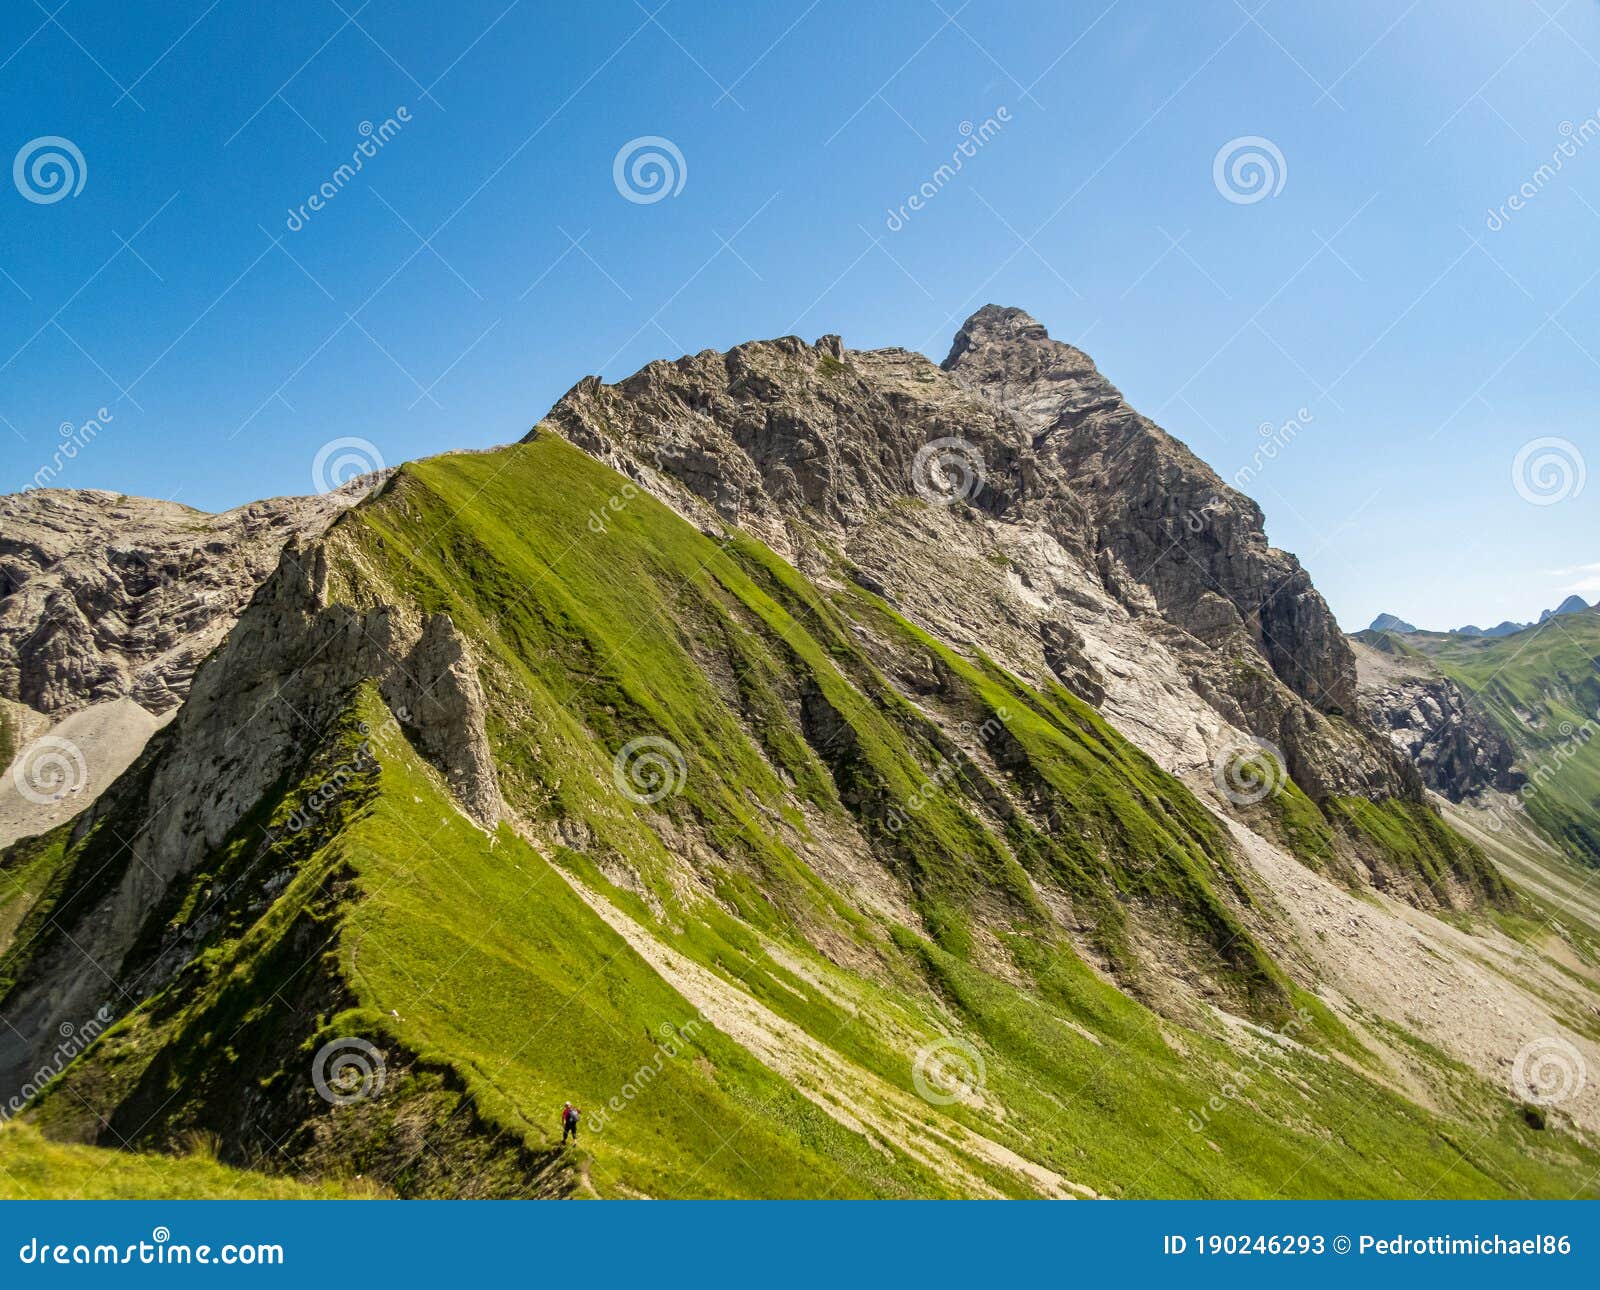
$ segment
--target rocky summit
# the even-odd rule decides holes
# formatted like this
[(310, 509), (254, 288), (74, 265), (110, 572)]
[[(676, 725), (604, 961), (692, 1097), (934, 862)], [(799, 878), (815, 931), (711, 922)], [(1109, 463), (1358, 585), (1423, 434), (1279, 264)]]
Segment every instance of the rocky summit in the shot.
[[(0, 1097), (27, 1107), (0, 1148), (79, 1170), (94, 1147), (190, 1170), (195, 1143), (266, 1188), (440, 1197), (1591, 1195), (1600, 1165), (1600, 1086), (1579, 1080), (1546, 1097), (1551, 1060), (1594, 1062), (1600, 925), (1547, 836), (1484, 822), (1529, 779), (1477, 709), (1471, 659), (1400, 665), (1342, 634), (1303, 566), (1267, 541), (1259, 508), (1128, 403), (1091, 360), (1018, 309), (986, 306), (960, 327), (946, 359), (787, 337), (653, 363), (617, 384), (581, 379), (518, 445), (416, 461), (327, 498), (266, 502), (218, 517), (102, 494), (39, 493), (0, 501), (0, 694), (20, 818), (0, 861)], [(66, 723), (109, 703), (129, 722), (116, 755)], [(582, 1107), (580, 1143), (566, 1144), (550, 1108)], [(706, 1126), (738, 1126), (736, 1149), (718, 1150)]]

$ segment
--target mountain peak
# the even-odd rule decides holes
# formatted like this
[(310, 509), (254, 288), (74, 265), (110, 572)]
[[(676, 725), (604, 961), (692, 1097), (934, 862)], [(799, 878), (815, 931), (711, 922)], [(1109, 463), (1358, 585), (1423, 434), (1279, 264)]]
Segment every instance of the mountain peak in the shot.
[(1540, 622), (1546, 621), (1552, 617), (1585, 612), (1590, 608), (1589, 604), (1578, 595), (1572, 594), (1553, 610), (1547, 610), (1541, 615)]
[(941, 368), (964, 386), (1018, 415), (1036, 434), (1060, 423), (1064, 415), (1072, 418), (1125, 407), (1120, 392), (1103, 377), (1090, 357), (1072, 345), (1051, 338), (1045, 327), (1022, 309), (988, 304), (969, 317), (957, 333)]
[(1404, 634), (1414, 633), (1418, 630), (1414, 625), (1390, 613), (1380, 613), (1372, 622), (1368, 630), (1375, 632), (1396, 632)]
[(990, 303), (985, 305), (970, 316), (954, 337), (951, 350), (941, 366), (948, 370), (952, 369), (968, 351), (998, 344), (1049, 342), (1050, 338), (1046, 328), (1023, 309)]

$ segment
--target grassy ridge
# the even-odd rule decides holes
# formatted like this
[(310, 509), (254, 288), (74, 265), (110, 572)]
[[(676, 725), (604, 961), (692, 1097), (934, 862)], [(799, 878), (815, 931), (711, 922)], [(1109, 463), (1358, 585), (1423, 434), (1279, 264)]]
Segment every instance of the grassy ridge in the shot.
[[(164, 1148), (212, 1132), (242, 1161), (335, 1179), (360, 1171), (405, 1195), (1031, 1195), (1028, 1176), (964, 1135), (974, 1134), (1110, 1196), (1569, 1195), (1600, 1168), (1600, 1155), (1563, 1132), (1531, 1130), (1501, 1093), (1463, 1073), (1458, 1119), (1428, 1113), (1333, 1057), (1349, 1040), (1325, 1014), (1299, 1015), (1284, 976), (1243, 927), (1250, 895), (1214, 821), (1185, 790), (1063, 690), (1035, 691), (986, 661), (957, 657), (870, 597), (845, 589), (826, 594), (753, 542), (720, 546), (565, 442), (547, 435), (513, 449), (406, 465), (380, 496), (345, 514), (327, 541), (335, 598), (447, 614), (474, 647), (502, 791), (528, 830), (482, 830), (463, 815), (369, 684), (350, 694), (343, 716), (189, 880), (172, 890), (135, 957), (149, 959), (165, 937), (193, 935), (198, 955), (74, 1066), (32, 1114), (54, 1134), (96, 1134), (101, 1114), (130, 1142)], [(1196, 963), (1230, 1011), (1252, 1010), (1291, 1043), (1203, 1013), (1181, 1028), (1117, 989), (1076, 955), (1061, 926), (1062, 909), (1130, 965), (1157, 940)], [(331, 1109), (310, 1086), (315, 1054), (339, 1037), (364, 1037), (384, 1055), (388, 1078), (377, 1097)], [(708, 1019), (575, 891), (583, 883), (735, 1005)], [(684, 758), (679, 790), (643, 804), (618, 791), (613, 758), (641, 735), (670, 739)], [(977, 1095), (948, 1102), (918, 1099), (919, 1053), (949, 1042), (980, 1072)], [(54, 887), (27, 914), (33, 924), (85, 897), (93, 834), (49, 862)], [(788, 1077), (760, 1060), (761, 1036), (789, 1025), (828, 1056)], [(561, 1148), (554, 1110), (569, 1096), (591, 1114), (579, 1148)], [(929, 679), (913, 702), (884, 678), (904, 665)], [(264, 831), (310, 813), (287, 847), (263, 849)]]

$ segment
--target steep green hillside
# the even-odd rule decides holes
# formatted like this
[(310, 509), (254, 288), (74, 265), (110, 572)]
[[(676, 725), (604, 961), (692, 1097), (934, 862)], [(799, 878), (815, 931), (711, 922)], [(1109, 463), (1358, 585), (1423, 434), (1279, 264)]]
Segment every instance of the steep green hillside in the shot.
[(1600, 612), (1557, 616), (1540, 625), (1502, 639), (1420, 635), (1411, 641), (1470, 693), (1517, 748), (1530, 783), (1521, 793), (1529, 814), (1544, 831), (1589, 865), (1600, 865)]
[[(389, 710), (376, 682), (356, 682), (252, 811), (153, 907), (119, 974), (146, 993), (27, 1113), (51, 1137), (165, 1150), (211, 1134), (229, 1163), (336, 1181), (361, 1175), (406, 1196), (1462, 1195), (1592, 1194), (1600, 1153), (1569, 1128), (1533, 1129), (1502, 1092), (1459, 1070), (1435, 1113), (1366, 1074), (1375, 1060), (1317, 1003), (1294, 987), (1251, 930), (1263, 916), (1224, 830), (1193, 796), (1064, 689), (1034, 689), (987, 660), (957, 656), (854, 585), (811, 582), (752, 540), (709, 538), (558, 437), (543, 435), (515, 448), (412, 464), (336, 525), (322, 549), (334, 602), (410, 620), (445, 613), (470, 647), (487, 706), (481, 715), (509, 817), (487, 830), (459, 810), (410, 713)], [(76, 839), (66, 827), (4, 861), (35, 888), (0, 966), (0, 996), (38, 970), (41, 949), (139, 862), (118, 840), (138, 834), (139, 784), (169, 747), (157, 747)], [(1157, 971), (1180, 972), (1209, 999), (1150, 1009)], [(555, 1110), (569, 1097), (587, 1112), (578, 1146), (562, 1146)], [(1374, 846), (1390, 846), (1381, 817), (1365, 821)], [(1426, 834), (1414, 820), (1395, 854)], [(339, 1079), (332, 1052), (357, 1060)]]

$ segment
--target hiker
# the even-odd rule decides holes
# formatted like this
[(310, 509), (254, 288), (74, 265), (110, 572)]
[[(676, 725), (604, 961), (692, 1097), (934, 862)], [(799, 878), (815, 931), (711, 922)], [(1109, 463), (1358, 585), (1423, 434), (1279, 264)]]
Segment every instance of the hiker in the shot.
[(577, 1141), (580, 1113), (569, 1101), (563, 1104), (561, 1118), (563, 1129), (563, 1145), (570, 1137), (573, 1141)]

